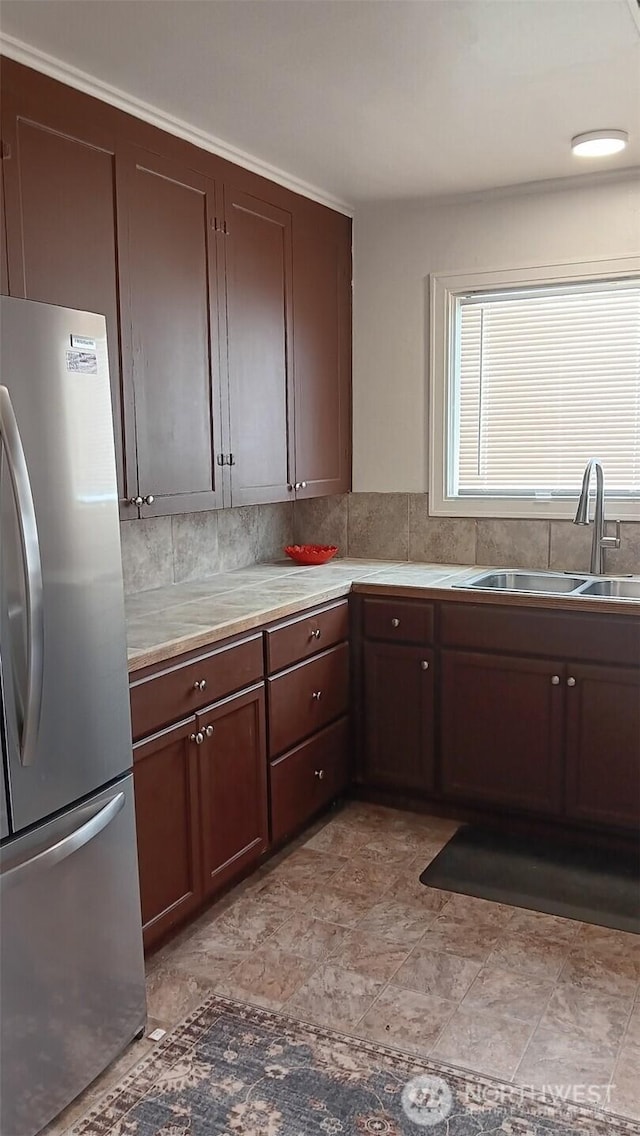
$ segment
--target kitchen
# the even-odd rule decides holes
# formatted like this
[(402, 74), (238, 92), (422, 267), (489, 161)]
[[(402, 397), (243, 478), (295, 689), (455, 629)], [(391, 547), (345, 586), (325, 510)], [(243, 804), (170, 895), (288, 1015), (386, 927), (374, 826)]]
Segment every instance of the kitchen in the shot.
[[(510, 1086), (549, 1084), (545, 1050), (562, 1085), (599, 1086), (608, 1129), (640, 1114), (635, 1084), (640, 964), (631, 928), (530, 905), (417, 880), (465, 820), (489, 819), (497, 829), (599, 844), (613, 860), (633, 849), (638, 819), (638, 602), (583, 594), (596, 524), (572, 525), (587, 458), (602, 456), (605, 481), (605, 575), (632, 586), (640, 571), (638, 480), (618, 492), (617, 433), (637, 403), (638, 359), (620, 338), (620, 387), (596, 405), (602, 441), (573, 456), (564, 499), (541, 477), (532, 500), (453, 493), (443, 477), (443, 399), (435, 380), (448, 312), (473, 321), (473, 297), (545, 282), (572, 304), (581, 279), (594, 281), (593, 302), (636, 303), (639, 262), (637, 14), (632, 3), (447, 5), (62, 4), (3, 5), (3, 295), (106, 315), (127, 623), (133, 750), (119, 731), (120, 764), (65, 798), (76, 803), (133, 767), (147, 978), (147, 1030), (50, 1131), (116, 1132), (123, 1118), (99, 1112), (106, 1093), (179, 1043), (182, 1018), (211, 1012), (215, 995), (391, 1048), (414, 1068), (467, 1070)], [(571, 137), (607, 124), (629, 134), (629, 149), (599, 163), (570, 153)], [(238, 1088), (233, 1122), (210, 1114), (210, 1126), (294, 1132), (279, 1097), (267, 1096), (261, 1127)], [(470, 588), (484, 567), (543, 574), (539, 590)], [(306, 542), (340, 548), (327, 567), (300, 568), (283, 560), (283, 547)], [(398, 1103), (366, 1113), (367, 1131), (406, 1131)], [(347, 1116), (319, 1111), (303, 1130), (360, 1131)], [(215, 99), (206, 104), (206, 54), (217, 33)], [(585, 372), (596, 349), (584, 331), (571, 348)], [(144, 1027), (144, 1007), (138, 999), (120, 1050)], [(580, 416), (568, 426), (552, 471), (560, 470)], [(557, 1118), (558, 1133), (588, 1122), (569, 1112)], [(432, 113), (430, 101), (445, 91), (450, 116)], [(351, 253), (353, 223), (353, 390), (351, 394)], [(99, 342), (100, 333), (77, 325), (68, 334)], [(533, 383), (526, 413), (544, 414)], [(529, 428), (524, 463), (539, 460)], [(25, 1134), (36, 1131), (25, 1091)], [(279, 107), (286, 128), (267, 130)], [(293, 43), (309, 68), (291, 65)], [(533, 90), (541, 118), (528, 122)], [(64, 802), (55, 800), (40, 815), (57, 815)], [(124, 660), (112, 681), (126, 684)]]

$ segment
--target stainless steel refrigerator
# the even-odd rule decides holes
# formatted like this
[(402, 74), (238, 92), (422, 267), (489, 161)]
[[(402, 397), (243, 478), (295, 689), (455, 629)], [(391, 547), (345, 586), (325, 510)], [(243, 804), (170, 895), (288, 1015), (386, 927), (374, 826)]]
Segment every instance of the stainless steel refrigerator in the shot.
[(124, 611), (113, 434), (104, 317), (3, 296), (1, 303), (0, 435), (0, 725), (2, 740), (0, 887), (0, 1130), (3, 1136), (33, 1136), (105, 1068), (145, 1025), (144, 975), (136, 850)]

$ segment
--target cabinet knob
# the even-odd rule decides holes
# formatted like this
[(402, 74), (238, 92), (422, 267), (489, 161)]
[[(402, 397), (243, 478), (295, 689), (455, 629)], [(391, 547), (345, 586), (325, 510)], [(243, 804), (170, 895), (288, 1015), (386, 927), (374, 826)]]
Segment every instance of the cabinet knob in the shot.
[(296, 482), (294, 486), (294, 488), (296, 491), (300, 489), (301, 488), (301, 484), (300, 482)]
[(193, 685), (193, 689), (197, 691), (204, 692), (207, 684), (205, 679), (198, 681), (197, 679)]
[(205, 735), (201, 730), (196, 733), (192, 733), (189, 739), (197, 745), (201, 745), (205, 739)]
[(321, 700), (322, 694), (322, 690), (318, 690), (313, 692), (312, 693), (312, 699), (319, 702)]
[(559, 685), (560, 683), (560, 677), (557, 675), (553, 675), (551, 678), (551, 684), (555, 686)]
[(398, 618), (393, 617), (391, 621), (391, 624), (393, 628), (398, 628), (400, 624), (400, 622), (399, 618)]
[(325, 771), (322, 769), (318, 770), (315, 770), (314, 774), (316, 778), (320, 779), (318, 780), (323, 780), (325, 776)]
[(426, 672), (429, 668), (429, 662), (425, 660), (421, 661), (421, 669)]
[(570, 687), (574, 687), (576, 684), (576, 679), (573, 677), (569, 677), (567, 680), (567, 686)]
[(320, 638), (321, 634), (321, 630), (318, 628), (314, 629), (312, 629), (310, 633), (310, 638), (313, 639), (317, 640)]
[(204, 732), (205, 736), (208, 738), (212, 737), (214, 733), (214, 727), (211, 723), (205, 727)]
[(287, 489), (289, 492), (293, 492), (294, 488), (294, 485), (290, 483), (287, 485)]
[(139, 507), (144, 503), (144, 498), (138, 495), (129, 499), (129, 503), (134, 506)]
[(307, 483), (306, 481), (302, 481), (300, 484), (300, 488), (305, 489), (306, 489), (307, 485)]
[(143, 498), (143, 502), (148, 505), (152, 505), (153, 504), (155, 499), (153, 495), (149, 494)]

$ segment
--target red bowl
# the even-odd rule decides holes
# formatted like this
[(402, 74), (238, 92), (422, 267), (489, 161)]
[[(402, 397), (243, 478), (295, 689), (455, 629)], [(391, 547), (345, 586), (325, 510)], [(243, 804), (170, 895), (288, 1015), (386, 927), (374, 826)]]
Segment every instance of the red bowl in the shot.
[(284, 547), (284, 551), (292, 560), (301, 565), (315, 565), (324, 564), (334, 557), (339, 550), (337, 546), (329, 546), (309, 544), (305, 545), (296, 545)]

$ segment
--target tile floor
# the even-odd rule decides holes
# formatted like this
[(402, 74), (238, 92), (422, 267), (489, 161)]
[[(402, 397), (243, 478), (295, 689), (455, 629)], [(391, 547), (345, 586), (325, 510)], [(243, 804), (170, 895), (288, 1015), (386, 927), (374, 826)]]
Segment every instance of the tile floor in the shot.
[[(640, 1120), (640, 937), (422, 886), (417, 877), (457, 827), (451, 822), (353, 802), (325, 819), (203, 915), (148, 961), (148, 1000), (151, 1023), (170, 1030), (211, 991), (500, 1079), (533, 1086), (575, 1086), (578, 1094), (596, 1085), (609, 1110)], [(47, 1131), (49, 1136), (62, 1134), (131, 1065), (145, 1055), (152, 1043), (147, 1038), (137, 1044)]]

